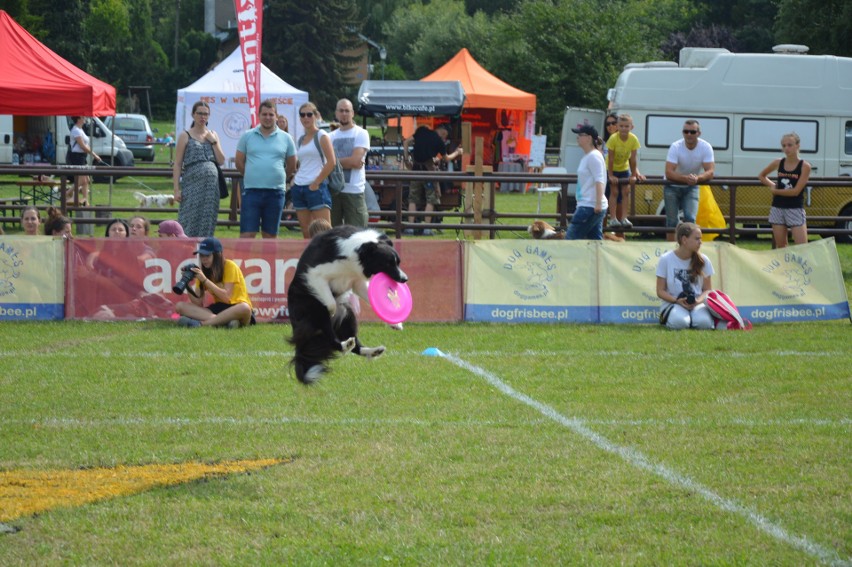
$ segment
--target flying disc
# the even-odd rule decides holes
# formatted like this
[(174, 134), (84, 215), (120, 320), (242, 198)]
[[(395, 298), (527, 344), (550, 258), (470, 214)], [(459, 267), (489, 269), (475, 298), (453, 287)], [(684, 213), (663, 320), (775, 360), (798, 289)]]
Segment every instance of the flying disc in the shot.
[(371, 307), (378, 317), (385, 322), (392, 325), (405, 321), (411, 312), (413, 304), (410, 288), (404, 283), (397, 282), (384, 273), (378, 273), (371, 278), (368, 291)]

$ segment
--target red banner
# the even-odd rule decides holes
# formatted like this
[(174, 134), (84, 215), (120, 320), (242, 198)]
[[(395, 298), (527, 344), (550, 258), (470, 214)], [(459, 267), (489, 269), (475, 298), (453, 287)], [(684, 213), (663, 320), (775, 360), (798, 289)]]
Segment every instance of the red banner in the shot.
[[(130, 320), (172, 317), (176, 303), (189, 300), (187, 294), (177, 295), (171, 289), (181, 277), (183, 264), (196, 264), (195, 240), (81, 238), (70, 241), (67, 259), (66, 319)], [(394, 245), (400, 254), (402, 268), (407, 273), (414, 301), (410, 322), (457, 322), (463, 319), (461, 243), (453, 241), (395, 241)], [(237, 263), (245, 276), (246, 284), (258, 321), (273, 322), (288, 321), (286, 290), (290, 283), (300, 256), (307, 242), (303, 240), (271, 240), (223, 239), (224, 257)], [(366, 302), (362, 301), (361, 320), (379, 321)]]
[(260, 88), (261, 80), (262, 28), (262, 3), (255, 0), (234, 0), (238, 32), (243, 63), (245, 83), (252, 127), (257, 126), (258, 120), (257, 116), (259, 108), (261, 92)]

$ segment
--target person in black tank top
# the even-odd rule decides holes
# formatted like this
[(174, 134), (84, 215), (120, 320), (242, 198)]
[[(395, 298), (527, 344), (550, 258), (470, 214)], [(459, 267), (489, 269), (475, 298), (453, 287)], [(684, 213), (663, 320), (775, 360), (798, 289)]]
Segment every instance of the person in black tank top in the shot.
[[(788, 228), (792, 233), (795, 244), (804, 244), (808, 241), (803, 191), (808, 182), (811, 170), (810, 163), (799, 158), (800, 139), (796, 132), (782, 135), (781, 145), (786, 157), (772, 161), (759, 175), (760, 182), (770, 188), (773, 195), (768, 222), (772, 225), (774, 248), (786, 248), (788, 241)], [(773, 182), (768, 176), (772, 171), (777, 171), (777, 181)]]

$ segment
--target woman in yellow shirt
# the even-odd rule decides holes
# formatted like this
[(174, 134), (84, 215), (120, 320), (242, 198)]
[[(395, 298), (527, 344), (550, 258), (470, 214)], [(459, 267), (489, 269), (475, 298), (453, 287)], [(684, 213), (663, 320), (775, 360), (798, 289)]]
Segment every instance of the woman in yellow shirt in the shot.
[[(211, 326), (226, 326), (233, 328), (255, 324), (251, 302), (247, 292), (244, 276), (238, 266), (232, 261), (224, 258), (222, 244), (216, 237), (211, 237), (203, 240), (199, 245), (196, 253), (199, 257), (200, 267), (193, 266), (192, 270), (196, 275), (197, 282), (193, 289), (187, 288), (190, 292), (190, 302), (178, 303), (176, 309), (181, 316), (178, 321), (179, 325), (188, 327)], [(209, 293), (215, 301), (205, 307), (204, 302), (205, 293)]]

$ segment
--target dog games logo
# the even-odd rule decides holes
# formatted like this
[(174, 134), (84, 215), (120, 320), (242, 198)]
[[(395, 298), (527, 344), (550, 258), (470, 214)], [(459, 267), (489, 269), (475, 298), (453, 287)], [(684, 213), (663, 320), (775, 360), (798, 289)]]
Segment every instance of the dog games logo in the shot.
[(21, 268), (24, 263), (19, 257), (19, 252), (11, 244), (4, 242), (0, 242), (0, 297), (10, 295), (16, 293), (15, 280), (19, 278), (21, 274)]
[(802, 256), (791, 252), (786, 252), (782, 259), (774, 259), (761, 269), (766, 273), (773, 274), (781, 281), (780, 288), (772, 291), (772, 295), (781, 300), (788, 300), (805, 296), (807, 289), (810, 285), (813, 268), (808, 264), (808, 260)]
[(514, 290), (513, 294), (522, 300), (531, 301), (537, 300), (547, 297), (550, 292), (550, 287), (555, 278), (557, 266), (551, 253), (543, 247), (530, 244), (523, 251), (514, 248), (503, 265), (504, 269), (521, 274), (524, 281), (522, 285)]
[(249, 120), (244, 114), (237, 112), (231, 112), (225, 116), (222, 123), (225, 134), (230, 138), (235, 139), (239, 139), (242, 134), (249, 128)]

